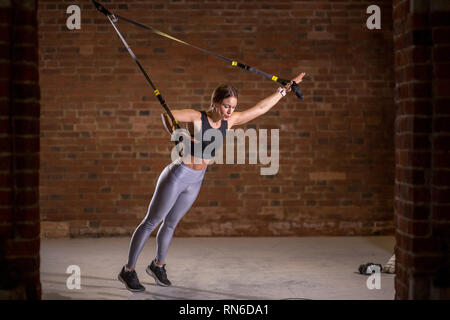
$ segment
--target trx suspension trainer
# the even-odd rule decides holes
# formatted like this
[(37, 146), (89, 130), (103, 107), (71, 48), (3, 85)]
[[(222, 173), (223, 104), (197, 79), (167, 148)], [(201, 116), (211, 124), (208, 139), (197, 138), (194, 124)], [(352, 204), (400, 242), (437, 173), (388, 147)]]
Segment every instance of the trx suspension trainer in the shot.
[[(151, 32), (186, 45), (218, 58), (229, 63), (233, 66), (236, 66), (248, 71), (261, 75), (268, 79), (281, 84), (284, 86), (291, 82), (290, 81), (264, 72), (234, 60), (225, 57), (205, 49), (201, 48), (178, 39), (156, 29), (152, 27), (141, 24), (132, 20), (112, 13), (101, 4), (94, 0), (91, 1), (98, 11), (104, 14), (108, 18), (117, 34), (145, 77), (147, 81), (153, 89), (156, 96), (170, 118), (176, 130), (181, 128), (180, 127), (167, 105), (160, 92), (155, 86), (136, 57), (114, 23), (121, 19)], [(291, 89), (299, 99), (303, 99), (303, 95), (297, 83), (294, 80), (291, 85)]]

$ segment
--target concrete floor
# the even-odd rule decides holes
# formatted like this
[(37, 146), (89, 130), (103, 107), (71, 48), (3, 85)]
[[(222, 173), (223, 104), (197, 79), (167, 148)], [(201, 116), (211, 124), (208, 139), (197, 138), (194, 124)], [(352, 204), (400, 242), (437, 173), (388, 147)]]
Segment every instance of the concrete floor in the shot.
[[(385, 264), (393, 254), (395, 239), (389, 235), (378, 237), (307, 237), (285, 238), (174, 238), (168, 254), (166, 270), (173, 285), (169, 287), (162, 287), (155, 285), (154, 280), (145, 273), (146, 266), (154, 256), (155, 238), (150, 238), (139, 257), (136, 269), (141, 283), (146, 287), (146, 291), (138, 293), (130, 293), (117, 279), (117, 275), (126, 260), (130, 238), (43, 239), (41, 243), (41, 269), (42, 299), (134, 299), (138, 300), (191, 299), (219, 300), (226, 299), (238, 300), (245, 299), (309, 299), (390, 300), (394, 298), (394, 274), (381, 274), (381, 289), (368, 289), (366, 283), (368, 276), (360, 275), (357, 271), (359, 265), (369, 262)], [(76, 265), (80, 267), (81, 275), (81, 289), (68, 289), (66, 283), (69, 276), (66, 272), (68, 265)]]

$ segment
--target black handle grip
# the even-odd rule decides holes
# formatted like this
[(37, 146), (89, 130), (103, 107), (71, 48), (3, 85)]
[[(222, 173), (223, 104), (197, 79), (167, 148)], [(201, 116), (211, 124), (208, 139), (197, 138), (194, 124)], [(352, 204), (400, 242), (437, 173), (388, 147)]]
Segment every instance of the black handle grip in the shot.
[(298, 85), (295, 81), (291, 81), (293, 82), (291, 86), (291, 88), (298, 98), (303, 100), (303, 98), (304, 98), (299, 86)]
[[(291, 88), (291, 89), (299, 99), (303, 100), (304, 97), (301, 91), (299, 86), (298, 85), (295, 81), (292, 81)], [(280, 78), (276, 81), (284, 86), (285, 86), (291, 82), (291, 81), (284, 79), (280, 79)]]

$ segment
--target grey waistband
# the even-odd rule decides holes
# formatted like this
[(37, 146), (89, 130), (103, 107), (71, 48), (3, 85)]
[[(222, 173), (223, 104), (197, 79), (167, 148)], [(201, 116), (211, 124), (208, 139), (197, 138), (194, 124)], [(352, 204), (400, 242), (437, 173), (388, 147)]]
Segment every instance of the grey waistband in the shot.
[(178, 158), (170, 164), (168, 166), (169, 170), (180, 180), (185, 183), (194, 183), (199, 181), (203, 179), (206, 171), (206, 168), (202, 170), (196, 170), (189, 167), (183, 163), (181, 158)]

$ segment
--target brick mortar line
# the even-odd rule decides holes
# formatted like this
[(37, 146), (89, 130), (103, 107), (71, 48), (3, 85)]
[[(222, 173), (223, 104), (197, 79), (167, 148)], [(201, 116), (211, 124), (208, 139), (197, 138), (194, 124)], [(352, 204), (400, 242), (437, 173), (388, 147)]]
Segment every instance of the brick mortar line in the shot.
[[(28, 156), (32, 155), (33, 156), (40, 155), (40, 152), (28, 153), (28, 152), (26, 153), (17, 153), (18, 155), (23, 156), (23, 155)], [(3, 156), (8, 156), (12, 154), (9, 152), (0, 152), (0, 157)], [(74, 146), (76, 145), (72, 145), (70, 146)], [(66, 146), (65, 144), (64, 146)]]
[[(30, 61), (26, 61), (27, 60), (23, 61), (17, 61), (13, 64), (18, 65), (32, 65), (37, 67), (39, 66), (38, 63)], [(0, 62), (8, 62), (11, 60), (4, 59), (0, 59)], [(34, 45), (28, 47), (33, 48), (36, 46)], [(13, 48), (17, 48), (17, 45), (16, 47)], [(7, 44), (10, 42), (6, 43)], [(0, 43), (1, 45), (1, 41)]]
[(424, 202), (416, 202), (408, 200), (402, 199), (404, 198), (395, 197), (395, 201), (402, 203), (409, 204), (413, 204), (415, 206), (422, 206), (427, 204)]
[[(36, 219), (32, 221), (23, 222), (19, 223), (22, 225), (29, 226), (33, 226), (39, 223), (40, 223), (41, 220), (37, 219)], [(8, 226), (11, 224), (3, 222), (1, 224), (0, 222), (0, 226)]]
[(22, 44), (13, 46), (10, 47), (12, 48), (34, 48), (36, 47), (36, 43), (26, 43), (22, 42)]
[[(402, 169), (412, 169), (423, 170), (424, 168), (425, 167), (415, 166), (416, 167), (408, 166), (399, 166), (401, 165), (397, 166)], [(443, 171), (450, 171), (450, 168), (441, 168), (439, 169), (436, 170)]]
[[(17, 116), (19, 117), (15, 117), (15, 119), (22, 120), (28, 120), (39, 121), (39, 119), (35, 117), (27, 116)], [(10, 119), (7, 116), (0, 116), (0, 120)]]
[[(18, 81), (12, 81), (10, 82), (14, 85), (19, 84), (30, 84), (39, 85), (39, 81), (31, 80), (20, 80)], [(38, 99), (34, 97), (31, 98), (25, 98), (27, 99), (17, 98), (13, 99), (14, 101), (19, 100), (23, 100)], [(14, 65), (13, 63), (12, 65)]]
[[(425, 183), (420, 185), (416, 184), (412, 184), (401, 182), (402, 183), (396, 181), (397, 185), (410, 187), (419, 189), (423, 188), (427, 186)], [(450, 189), (450, 186), (445, 186), (441, 187), (437, 185), (432, 184), (430, 189), (443, 190), (445, 190)]]
[[(407, 114), (405, 115), (401, 115), (396, 118), (398, 119), (413, 118), (424, 119), (428, 119), (433, 117), (430, 115), (423, 115), (411, 114)], [(441, 118), (450, 118), (450, 114), (436, 114)]]
[[(425, 98), (421, 98), (409, 97), (407, 98), (400, 98), (396, 100), (400, 103), (407, 102), (429, 102), (431, 99), (431, 97)], [(395, 89), (399, 88), (396, 85)], [(399, 108), (403, 108), (401, 105)], [(446, 96), (445, 98), (447, 98)]]
[(413, 219), (400, 215), (399, 216), (400, 218), (407, 221), (408, 222), (428, 222), (428, 220), (424, 219)]
[[(33, 102), (35, 102), (40, 101), (40, 100), (34, 97), (32, 98), (18, 99), (14, 99), (14, 101), (22, 103)], [(12, 100), (5, 97), (1, 97), (3, 98), (0, 98), (0, 101), (5, 100), (10, 101), (8, 100)], [(60, 110), (55, 108), (56, 109), (51, 109), (54, 110)]]
[[(38, 134), (15, 134), (14, 137), (17, 138), (17, 137), (20, 138), (28, 138), (26, 139), (34, 138), (40, 135)], [(10, 135), (6, 134), (2, 134), (1, 133), (0, 138), (7, 137)], [(40, 152), (36, 152), (36, 154), (38, 153)], [(23, 154), (27, 154), (29, 153), (25, 153)], [(16, 152), (15, 154), (17, 154)]]
[[(37, 186), (33, 186), (35, 187), (25, 187), (17, 188), (16, 192), (17, 191), (33, 191), (37, 192), (39, 191), (39, 187)], [(10, 188), (2, 188), (4, 187), (0, 188), (0, 191), (7, 191), (12, 189)], [(14, 207), (22, 207), (25, 205), (17, 205)]]
[[(413, 79), (411, 80), (397, 83), (399, 84), (394, 88), (399, 88), (401, 86), (409, 84), (425, 83), (429, 83), (429, 81), (426, 81), (418, 79)], [(427, 98), (423, 98), (421, 99), (425, 99)], [(431, 99), (431, 98), (432, 97), (428, 98)], [(414, 65), (416, 65), (415, 63)]]
[[(35, 173), (40, 171), (36, 168), (37, 169), (26, 169), (18, 171), (20, 173)], [(8, 173), (10, 172), (8, 171), (0, 171), (0, 174), (5, 173), (5, 172)]]
[[(36, 204), (30, 205), (24, 205), (20, 207), (23, 209), (29, 209), (38, 208), (39, 206), (39, 205), (37, 202)], [(6, 209), (12, 207), (9, 205), (0, 205), (0, 209)]]
[(411, 239), (430, 239), (432, 235), (432, 234), (425, 236), (418, 236), (416, 235), (403, 232), (397, 228), (396, 232), (401, 235)]
[[(426, 132), (422, 133), (423, 132), (406, 131), (402, 131), (401, 133), (396, 132), (396, 136), (402, 136), (407, 135), (413, 133), (413, 136), (427, 136), (431, 134)], [(435, 135), (437, 136), (450, 136), (450, 132), (440, 132)]]

